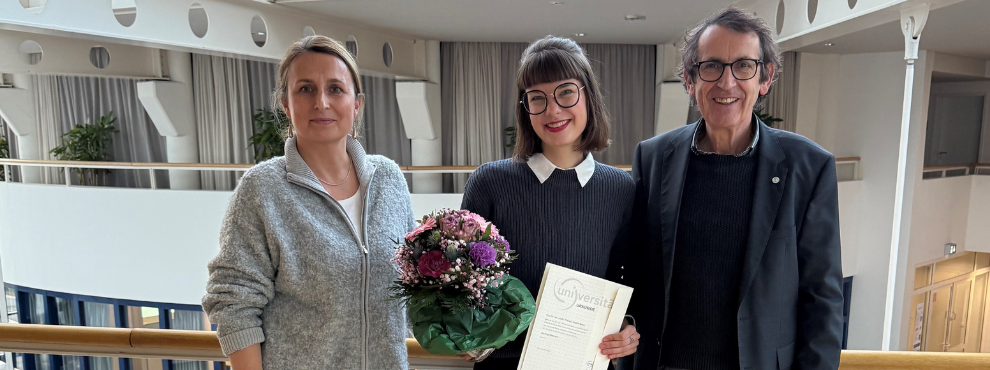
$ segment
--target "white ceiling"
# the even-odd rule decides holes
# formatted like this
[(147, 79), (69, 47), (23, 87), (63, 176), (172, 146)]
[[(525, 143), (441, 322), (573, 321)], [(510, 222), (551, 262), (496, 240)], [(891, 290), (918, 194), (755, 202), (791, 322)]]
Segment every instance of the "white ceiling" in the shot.
[[(922, 33), (920, 49), (933, 51), (980, 59), (990, 59), (990, 22), (986, 21), (990, 13), (990, 0), (969, 0), (931, 11), (928, 21)], [(848, 54), (884, 51), (904, 51), (904, 39), (899, 27), (899, 22), (896, 21), (829, 40), (834, 46), (816, 45), (798, 49), (798, 51), (817, 53)]]
[[(595, 43), (621, 43), (654, 44), (669, 42), (683, 36), (684, 32), (711, 13), (736, 2), (736, 0), (559, 0), (563, 5), (552, 5), (550, 0), (332, 0), (312, 1), (276, 0), (278, 4), (382, 29), (392, 30), (426, 39), (445, 41), (482, 41), (529, 42), (549, 34), (572, 37), (580, 42)], [(624, 19), (627, 15), (646, 15), (646, 20), (629, 22)], [(574, 33), (584, 33), (585, 37), (574, 37)]]

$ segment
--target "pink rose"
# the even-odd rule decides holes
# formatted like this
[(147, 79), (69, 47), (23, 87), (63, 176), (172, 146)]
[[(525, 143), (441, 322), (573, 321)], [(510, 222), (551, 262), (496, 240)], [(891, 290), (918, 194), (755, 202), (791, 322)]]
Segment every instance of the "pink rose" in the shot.
[(420, 274), (436, 278), (440, 277), (442, 273), (450, 268), (450, 263), (442, 255), (441, 251), (431, 251), (423, 254), (419, 261), (417, 269)]
[(461, 228), (456, 234), (457, 238), (461, 240), (467, 241), (473, 238), (476, 234), (479, 229), (479, 225), (474, 219), (470, 218), (465, 218), (461, 224)]

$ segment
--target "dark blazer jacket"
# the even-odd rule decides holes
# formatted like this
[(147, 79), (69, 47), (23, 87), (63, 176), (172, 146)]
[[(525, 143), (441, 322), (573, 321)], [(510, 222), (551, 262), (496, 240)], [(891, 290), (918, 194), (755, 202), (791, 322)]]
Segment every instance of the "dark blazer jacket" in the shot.
[[(737, 315), (740, 369), (838, 369), (843, 328), (843, 304), (836, 172), (834, 156), (803, 136), (770, 128), (754, 117), (760, 136), (757, 146), (756, 183), (750, 230), (740, 283), (740, 301)], [(635, 151), (633, 173), (637, 188), (632, 229), (625, 254), (626, 282), (635, 288), (629, 312), (635, 318), (642, 337), (635, 361), (637, 370), (656, 370), (669, 300), (670, 283), (676, 256), (675, 245), (680, 205), (696, 122), (642, 142)]]

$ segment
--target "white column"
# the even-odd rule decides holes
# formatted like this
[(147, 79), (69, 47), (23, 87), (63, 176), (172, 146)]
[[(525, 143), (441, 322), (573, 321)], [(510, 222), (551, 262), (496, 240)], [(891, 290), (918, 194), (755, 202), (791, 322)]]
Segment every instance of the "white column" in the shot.
[(664, 82), (659, 86), (658, 93), (659, 106), (655, 130), (655, 134), (659, 135), (685, 125), (688, 118), (690, 108), (690, 98), (680, 82)]
[[(431, 140), (425, 139), (411, 139), (412, 153), (412, 166), (437, 166), (442, 165), (442, 149), (441, 140), (439, 137)], [(413, 193), (443, 193), (442, 180), (442, 174), (434, 174), (412, 173), (413, 189)]]
[[(920, 37), (930, 11), (930, 4), (923, 4), (916, 7), (902, 10), (901, 21), (901, 28), (905, 38), (905, 51), (906, 69), (896, 178), (892, 232), (889, 259), (884, 316), (883, 336), (881, 347), (883, 351), (898, 349), (900, 335), (901, 310), (894, 308), (900, 306), (897, 302), (903, 302), (903, 292), (897, 286), (904, 286), (903, 278), (898, 284), (898, 276), (903, 276), (904, 265), (901, 257), (902, 231), (905, 197), (905, 185), (911, 122), (912, 102), (914, 95), (915, 62), (918, 58)], [(910, 221), (908, 216), (908, 227)]]
[[(9, 89), (0, 89), (0, 114), (10, 127), (17, 137), (18, 147), (18, 158), (26, 160), (43, 160), (39, 135), (36, 122), (35, 104), (33, 94), (31, 76), (26, 74), (14, 74), (13, 81), (15, 88)], [(41, 167), (20, 166), (21, 181), (25, 183), (41, 183)]]
[[(171, 82), (181, 84), (183, 91), (188, 93), (174, 98), (182, 98), (182, 105), (188, 108), (181, 112), (169, 112), (182, 117), (183, 129), (180, 136), (166, 137), (167, 156), (169, 163), (199, 163), (198, 137), (193, 99), (192, 69), (191, 54), (183, 52), (169, 51), (167, 57)], [(171, 189), (199, 189), (201, 185), (199, 171), (169, 170), (169, 180)]]
[[(187, 52), (167, 51), (167, 64), (171, 81), (150, 81), (137, 83), (139, 98), (161, 135), (166, 137), (167, 160), (171, 163), (199, 163), (198, 138), (193, 99), (191, 56)], [(200, 175), (198, 171), (180, 170), (169, 170), (170, 189), (200, 189)]]
[[(440, 69), (440, 41), (425, 41), (425, 64), (428, 81), (422, 82), (397, 82), (397, 98), (407, 137), (411, 138), (412, 160), (412, 166), (442, 166), (441, 118)], [(414, 173), (412, 177), (412, 188), (414, 193), (442, 193), (442, 174), (430, 174)]]
[(676, 73), (676, 68), (680, 61), (680, 52), (675, 44), (659, 44), (656, 50), (656, 90), (655, 136), (685, 125), (690, 107), (690, 100)]

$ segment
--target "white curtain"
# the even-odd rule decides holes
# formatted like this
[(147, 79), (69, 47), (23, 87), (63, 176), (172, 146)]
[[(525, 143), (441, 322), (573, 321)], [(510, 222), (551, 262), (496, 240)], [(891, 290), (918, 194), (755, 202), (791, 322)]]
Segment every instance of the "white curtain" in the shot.
[[(239, 164), (253, 164), (253, 148), (247, 143), (252, 133), (252, 117), (247, 66), (244, 60), (215, 56), (193, 54), (193, 68), (194, 102), (196, 114), (200, 159), (200, 163)], [(213, 171), (205, 171), (201, 173), (202, 190), (233, 190), (237, 177), (234, 173)]]
[[(527, 44), (476, 42), (441, 43), (441, 79), (443, 164), (453, 166), (476, 165), (508, 157), (512, 153), (505, 148), (506, 141), (504, 129), (514, 125), (515, 79), (520, 57)], [(467, 175), (444, 175), (444, 192), (460, 192), (466, 181)]]
[[(56, 160), (49, 151), (62, 144), (61, 137), (63, 131), (58, 120), (58, 105), (56, 80), (54, 76), (40, 75), (32, 75), (32, 89), (34, 93), (34, 103), (36, 118), (36, 135), (41, 153), (41, 157), (46, 160)], [(56, 168), (42, 168), (41, 173), (41, 181), (46, 184), (65, 184), (64, 170)]]
[(277, 64), (264, 62), (252, 61), (245, 61), (246, 65), (249, 90), (249, 104), (252, 114), (256, 113), (260, 109), (273, 109), (271, 99), (271, 95), (276, 86), (277, 78)]
[(776, 128), (794, 132), (796, 129), (798, 81), (796, 77), (798, 62), (798, 54), (795, 52), (787, 52), (782, 55), (782, 65), (778, 81), (772, 87), (765, 99), (763, 112), (768, 113), (775, 117), (783, 120), (774, 124)]
[(362, 131), (359, 135), (359, 140), (367, 152), (382, 155), (390, 158), (401, 166), (408, 166), (412, 164), (411, 142), (406, 135), (396, 96), (396, 80), (391, 77), (383, 77), (361, 76), (365, 97), (364, 119)]
[[(63, 134), (77, 125), (96, 123), (100, 117), (112, 112), (117, 120), (113, 125), (120, 131), (113, 135), (112, 156), (114, 162), (167, 162), (165, 138), (160, 135), (138, 98), (136, 80), (115, 78), (63, 76), (56, 76), (55, 80), (57, 100), (58, 126)], [(113, 170), (108, 178), (108, 186), (122, 187), (151, 188), (150, 173), (146, 170)], [(156, 186), (160, 188), (168, 188), (168, 171), (156, 171)]]
[(634, 150), (638, 143), (654, 135), (656, 54), (656, 45), (590, 44), (583, 46), (588, 55), (593, 71), (599, 79), (605, 104), (611, 117), (610, 137), (612, 141), (610, 147), (600, 153), (595, 153), (595, 159), (602, 163), (617, 165), (631, 164)]

